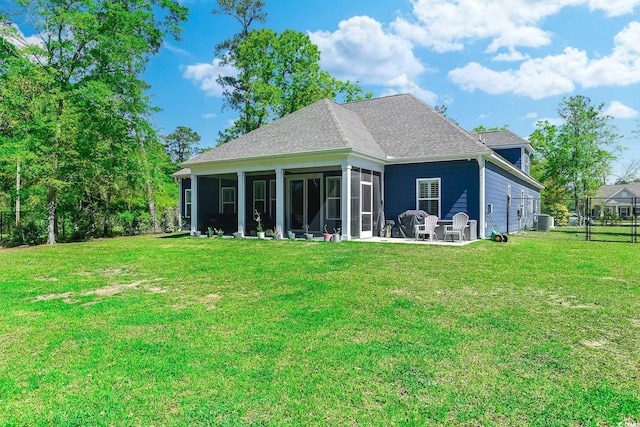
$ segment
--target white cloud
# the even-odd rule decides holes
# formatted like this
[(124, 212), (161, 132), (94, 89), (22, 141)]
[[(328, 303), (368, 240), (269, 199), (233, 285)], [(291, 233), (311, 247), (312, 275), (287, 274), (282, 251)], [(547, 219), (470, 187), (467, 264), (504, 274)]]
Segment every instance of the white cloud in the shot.
[(566, 7), (584, 6), (592, 10), (602, 11), (608, 16), (617, 16), (633, 13), (635, 8), (640, 4), (639, 0), (546, 0), (542, 1), (524, 0), (412, 0), (414, 17), (410, 19), (399, 17), (392, 24), (392, 28), (401, 36), (418, 44), (432, 49), (437, 52), (462, 50), (465, 44), (487, 39), (491, 41), (487, 49), (491, 54), (501, 48), (530, 47), (540, 47), (551, 44), (552, 34), (542, 29), (541, 25), (545, 18), (556, 14)]
[(186, 50), (173, 45), (167, 42), (164, 42), (163, 45), (166, 49), (174, 53), (184, 56), (191, 56), (191, 54)]
[(308, 33), (312, 40), (319, 48), (321, 52), (321, 66), (339, 79), (358, 80), (362, 83), (384, 85), (388, 82), (404, 75), (411, 80), (428, 70), (414, 54), (412, 44), (407, 40), (385, 31), (379, 22), (367, 16), (356, 16), (339, 23), (339, 28), (334, 32), (320, 31)]
[(204, 113), (206, 114), (202, 114), (202, 117), (207, 120), (212, 119), (217, 117), (217, 114), (215, 113)]
[(523, 115), (522, 119), (530, 120), (535, 119), (538, 117), (538, 113), (534, 112), (529, 112), (531, 113), (527, 113), (524, 117)]
[(483, 120), (491, 116), (491, 113), (481, 113), (478, 117), (478, 119)]
[(637, 110), (627, 106), (618, 101), (612, 101), (609, 106), (604, 112), (605, 114), (617, 119), (624, 119), (635, 118), (639, 116), (640, 114)]
[(640, 82), (640, 22), (632, 22), (615, 36), (613, 49), (610, 55), (596, 59), (589, 59), (586, 52), (570, 47), (565, 49), (561, 54), (531, 59), (523, 62), (519, 68), (503, 71), (494, 71), (475, 62), (470, 63), (463, 67), (451, 70), (448, 77), (465, 90), (472, 91), (478, 89), (491, 94), (512, 93), (537, 99), (572, 92), (578, 83), (585, 88), (609, 85), (624, 86)]
[(385, 83), (386, 89), (380, 96), (386, 96), (401, 93), (407, 93), (409, 92), (421, 99), (431, 106), (435, 106), (438, 102), (438, 95), (433, 92), (422, 88), (412, 81), (408, 79), (406, 75), (403, 74)]
[(308, 33), (312, 40), (319, 48), (322, 53), (321, 58), (322, 67), (338, 78), (367, 84), (384, 86), (381, 96), (410, 92), (430, 105), (436, 105), (438, 98), (437, 94), (422, 88), (416, 81), (421, 74), (435, 71), (427, 67), (414, 55), (411, 42), (388, 31), (376, 20), (367, 16), (356, 16), (339, 23), (338, 30), (333, 32), (321, 31)]
[(221, 76), (237, 76), (237, 71), (234, 67), (227, 65), (221, 65), (221, 59), (217, 58), (211, 63), (200, 63), (187, 66), (183, 74), (184, 77), (198, 83), (207, 96), (221, 97), (224, 89), (215, 81)]
[(592, 0), (588, 1), (590, 10), (600, 10), (604, 12), (607, 16), (611, 17), (624, 15), (633, 13), (635, 7), (640, 5), (640, 2), (637, 0)]
[(492, 60), (498, 62), (517, 62), (527, 60), (531, 57), (522, 53), (518, 51), (513, 48), (509, 48), (509, 53), (501, 53), (493, 57)]
[(19, 48), (24, 48), (28, 46), (37, 46), (44, 49), (44, 40), (37, 34), (29, 36), (25, 36), (18, 26), (14, 24), (9, 25), (0, 23), (0, 36), (2, 37), (10, 43)]

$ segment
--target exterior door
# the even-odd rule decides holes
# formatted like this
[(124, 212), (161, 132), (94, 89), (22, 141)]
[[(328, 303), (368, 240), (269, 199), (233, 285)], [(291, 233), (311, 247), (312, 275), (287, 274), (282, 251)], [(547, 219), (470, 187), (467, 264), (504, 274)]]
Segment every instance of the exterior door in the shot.
[(321, 199), (322, 191), (321, 187), (322, 183), (322, 176), (310, 175), (301, 177), (291, 177), (287, 179), (287, 200), (286, 225), (287, 229), (297, 232), (304, 232), (307, 225), (310, 233), (319, 234), (322, 230), (322, 207)]
[(361, 223), (360, 238), (371, 238), (373, 235), (373, 192), (372, 183), (363, 181), (361, 184)]

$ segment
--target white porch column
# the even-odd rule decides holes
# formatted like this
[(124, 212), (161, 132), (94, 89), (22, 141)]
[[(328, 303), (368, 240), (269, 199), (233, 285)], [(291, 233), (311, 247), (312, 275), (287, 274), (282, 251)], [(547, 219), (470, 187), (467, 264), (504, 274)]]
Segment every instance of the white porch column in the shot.
[(284, 235), (285, 218), (285, 204), (284, 171), (282, 168), (278, 168), (275, 170), (276, 176), (276, 231), (283, 235)]
[(184, 199), (183, 201), (184, 194), (184, 190), (183, 186), (184, 182), (184, 178), (178, 178), (177, 181), (179, 185), (179, 190), (178, 211), (178, 220), (179, 230), (182, 231), (182, 211), (184, 204)]
[(479, 216), (478, 220), (479, 224), (479, 238), (484, 240), (486, 229), (486, 218), (485, 211), (486, 213), (485, 198), (485, 160), (480, 154), (477, 159), (479, 167)]
[(191, 221), (190, 234), (194, 235), (197, 230), (198, 232), (197, 224), (198, 226), (198, 177), (192, 173), (191, 176)]
[(246, 211), (246, 207), (245, 203), (246, 199), (245, 195), (246, 191), (246, 175), (244, 171), (237, 172), (238, 178), (238, 201), (237, 199), (238, 208), (237, 212), (238, 218), (238, 232), (244, 237), (245, 223)]
[(342, 210), (341, 214), (342, 218), (342, 240), (351, 240), (351, 177), (352, 165), (343, 165), (342, 170), (342, 189), (341, 206)]

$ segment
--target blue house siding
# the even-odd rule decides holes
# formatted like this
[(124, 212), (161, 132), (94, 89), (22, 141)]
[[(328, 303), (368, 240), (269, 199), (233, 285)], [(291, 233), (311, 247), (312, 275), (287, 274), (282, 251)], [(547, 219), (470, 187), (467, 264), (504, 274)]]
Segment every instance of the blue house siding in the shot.
[(511, 148), (509, 149), (495, 149), (494, 151), (501, 156), (517, 167), (518, 169), (522, 169), (522, 152), (521, 148)]
[[(534, 209), (538, 214), (540, 195), (539, 190), (490, 162), (487, 162), (485, 176), (485, 201), (487, 205), (492, 204), (493, 212), (487, 216), (486, 236), (490, 236), (493, 226), (491, 219), (500, 232), (515, 232), (526, 226), (533, 227), (534, 214), (529, 207), (529, 195), (534, 199)], [(509, 206), (507, 198), (509, 185), (511, 188), (511, 202)], [(507, 215), (510, 220), (507, 228)], [(524, 191), (524, 199), (520, 196)]]
[(416, 209), (416, 180), (422, 178), (441, 178), (441, 212), (440, 219), (451, 219), (456, 212), (466, 212), (472, 219), (479, 220), (479, 168), (475, 159), (468, 161), (464, 160), (460, 161), (395, 165), (389, 165), (385, 167), (384, 187), (385, 199), (384, 197), (385, 215), (386, 219), (395, 219), (398, 215), (407, 210)]

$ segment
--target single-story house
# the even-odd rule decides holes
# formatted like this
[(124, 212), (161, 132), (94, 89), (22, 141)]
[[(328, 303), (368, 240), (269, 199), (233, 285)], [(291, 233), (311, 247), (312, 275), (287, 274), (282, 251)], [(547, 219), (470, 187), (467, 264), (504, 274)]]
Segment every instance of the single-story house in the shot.
[(599, 217), (604, 216), (604, 212), (610, 212), (623, 219), (630, 217), (631, 215), (640, 216), (640, 182), (631, 182), (627, 184), (605, 185), (600, 187), (597, 195), (592, 201), (592, 206), (594, 210), (594, 216)]
[[(385, 219), (394, 219), (405, 210), (420, 209), (449, 221), (456, 212), (466, 212), (476, 223), (478, 237), (490, 235), (492, 227), (487, 226), (487, 212), (503, 233), (507, 228), (507, 207), (513, 198), (523, 202), (514, 218), (532, 220), (543, 186), (529, 175), (528, 155), (532, 150), (528, 142), (507, 131), (472, 134), (459, 127), (410, 93), (340, 104), (324, 99), (191, 159), (183, 164), (184, 169), (173, 175), (181, 184), (180, 201), (181, 213), (191, 232), (204, 231), (209, 227), (222, 228), (227, 235), (237, 231), (246, 235), (257, 227), (252, 214), (258, 210), (265, 226), (281, 232), (292, 231), (300, 234), (306, 231), (319, 235), (326, 226), (329, 231), (340, 228), (344, 239), (363, 239), (378, 235), (385, 225)], [(536, 201), (525, 205), (525, 200)]]

